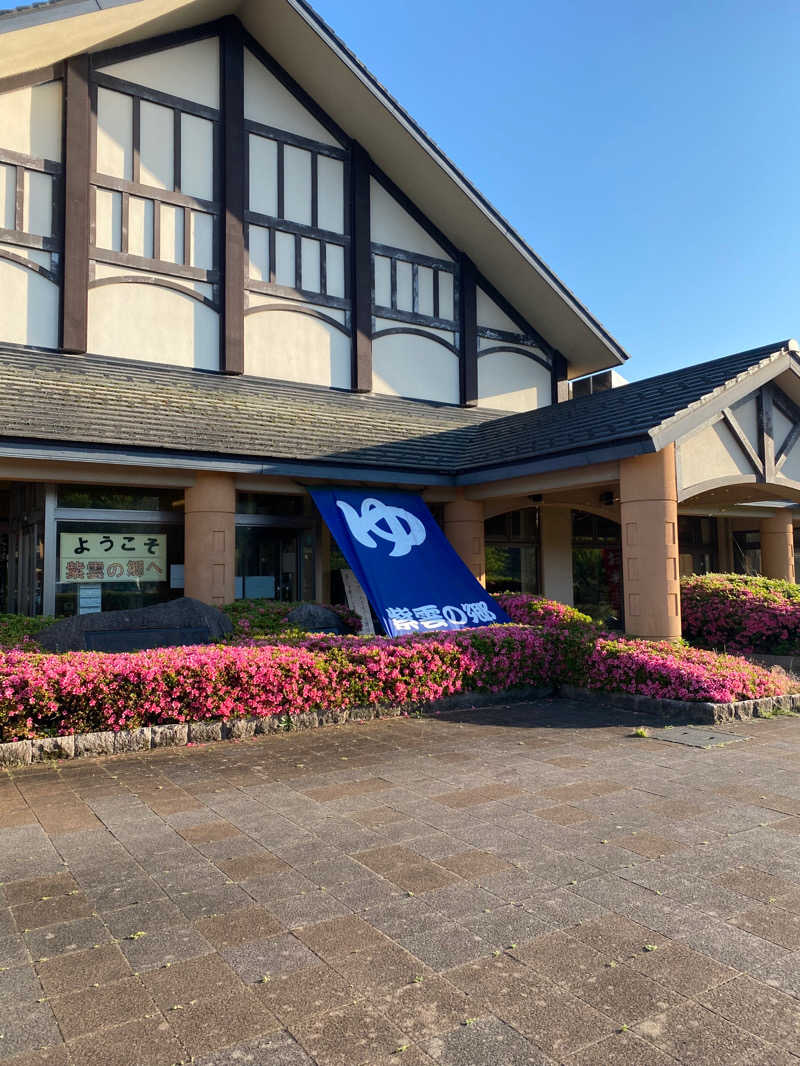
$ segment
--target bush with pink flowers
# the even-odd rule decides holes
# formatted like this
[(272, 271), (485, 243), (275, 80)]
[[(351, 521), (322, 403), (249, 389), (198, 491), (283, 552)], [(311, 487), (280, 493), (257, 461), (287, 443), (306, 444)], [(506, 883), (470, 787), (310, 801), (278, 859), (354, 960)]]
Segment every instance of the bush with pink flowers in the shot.
[(737, 652), (789, 655), (800, 653), (800, 586), (785, 581), (735, 574), (710, 574), (685, 578), (681, 584), (681, 606), (684, 637), (694, 645)]
[(608, 638), (577, 611), (534, 598), (501, 598), (512, 616), (525, 617), (527, 623), (451, 632), (409, 635), (394, 639), (377, 637), (273, 637), (224, 645), (166, 648), (127, 654), (82, 652), (54, 655), (19, 648), (0, 651), (0, 740), (139, 727), (143, 725), (243, 717), (294, 716), (309, 710), (332, 711), (362, 706), (407, 708), (461, 692), (499, 692), (524, 686), (586, 685), (601, 691), (631, 692), (671, 699), (723, 702), (788, 692), (790, 679), (738, 659), (680, 646)]

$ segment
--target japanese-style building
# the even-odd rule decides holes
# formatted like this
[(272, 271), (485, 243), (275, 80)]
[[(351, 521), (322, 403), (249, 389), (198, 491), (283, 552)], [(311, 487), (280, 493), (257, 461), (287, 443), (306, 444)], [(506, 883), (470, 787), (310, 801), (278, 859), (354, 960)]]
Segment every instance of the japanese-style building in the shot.
[(341, 557), (307, 491), (322, 484), (405, 488), (423, 495), (461, 558), (490, 590), (519, 589), (619, 615), (630, 633), (671, 639), (680, 635), (679, 576), (690, 571), (750, 569), (794, 581), (793, 506), (800, 501), (800, 349), (786, 340), (631, 384), (618, 377), (626, 352), (302, 0), (56, 0), (0, 15), (0, 610), (61, 615), (154, 603), (185, 594), (219, 605), (243, 597), (341, 600)]

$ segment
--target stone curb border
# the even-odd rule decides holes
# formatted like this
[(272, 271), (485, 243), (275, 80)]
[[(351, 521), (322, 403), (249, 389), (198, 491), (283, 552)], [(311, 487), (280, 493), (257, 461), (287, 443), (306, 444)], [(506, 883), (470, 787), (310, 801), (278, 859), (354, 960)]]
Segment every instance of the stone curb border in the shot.
[(497, 692), (462, 693), (421, 705), (389, 706), (370, 705), (343, 710), (309, 711), (291, 717), (291, 727), (287, 730), (285, 717), (220, 719), (149, 726), (132, 730), (96, 732), (0, 744), (0, 769), (17, 768), (39, 763), (89, 756), (112, 755), (225, 740), (243, 740), (257, 735), (274, 734), (354, 721), (363, 721), (409, 714), (437, 715), (504, 703), (515, 703), (555, 696), (575, 700), (595, 700), (599, 697), (612, 706), (662, 719), (673, 724), (717, 724), (769, 716), (777, 712), (800, 712), (800, 693), (724, 704), (653, 699), (645, 696), (609, 692), (562, 684), (558, 689), (525, 687)]
[(0, 744), (0, 770), (87, 756), (103, 756), (145, 751), (165, 747), (207, 743), (215, 741), (248, 739), (256, 735), (284, 733), (353, 721), (362, 721), (413, 714), (438, 715), (500, 703), (522, 702), (554, 695), (554, 688), (526, 687), (498, 692), (462, 693), (420, 705), (387, 706), (369, 705), (342, 710), (310, 711), (291, 716), (291, 727), (286, 729), (286, 717), (246, 717), (148, 726), (130, 730), (95, 732), (4, 743)]
[(558, 690), (561, 697), (579, 700), (595, 700), (600, 696), (611, 705), (647, 715), (660, 717), (673, 724), (718, 724), (735, 721), (746, 721), (756, 717), (770, 717), (773, 713), (790, 712), (800, 713), (800, 693), (727, 703), (695, 702), (653, 698), (645, 696), (618, 692), (609, 692), (562, 684)]

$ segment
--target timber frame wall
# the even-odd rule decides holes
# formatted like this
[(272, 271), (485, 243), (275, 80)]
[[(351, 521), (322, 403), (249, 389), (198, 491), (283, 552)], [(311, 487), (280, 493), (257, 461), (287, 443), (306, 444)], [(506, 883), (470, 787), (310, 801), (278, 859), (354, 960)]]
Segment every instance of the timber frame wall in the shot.
[[(340, 150), (310, 142), (300, 145), (344, 160), (345, 233), (330, 235), (330, 241), (341, 245), (345, 253), (345, 299), (314, 293), (314, 302), (347, 310), (352, 332), (352, 391), (369, 392), (372, 387), (372, 343), (374, 336), (431, 329), (452, 331), (460, 367), (460, 404), (473, 407), (478, 401), (478, 358), (499, 351), (517, 352), (542, 364), (551, 375), (552, 403), (557, 401), (557, 383), (567, 377), (567, 361), (530, 324), (370, 158), (280, 66), (232, 15), (220, 20), (105, 51), (71, 57), (63, 63), (0, 80), (0, 93), (63, 78), (63, 167), (56, 175), (53, 250), (63, 252), (61, 276), (60, 349), (77, 355), (87, 351), (89, 287), (105, 283), (93, 278), (93, 261), (159, 273), (151, 283), (175, 289), (220, 312), (220, 371), (230, 374), (244, 373), (245, 292), (267, 292), (298, 300), (309, 299), (301, 289), (286, 290), (250, 279), (246, 267), (248, 222), (264, 222), (248, 209), (247, 134), (262, 132), (293, 144), (304, 139), (244, 119), (244, 50), (249, 50), (344, 147)], [(220, 106), (219, 111), (106, 75), (97, 68), (217, 35), (220, 43)], [(97, 89), (106, 86), (133, 96), (133, 172), (131, 182), (96, 173)], [(167, 190), (140, 184), (138, 168), (138, 113), (141, 100), (150, 100), (175, 110), (175, 190)], [(370, 178), (375, 179), (450, 257), (450, 261), (372, 243), (370, 229)], [(214, 123), (213, 198), (204, 201), (180, 191), (180, 114), (196, 115)], [(117, 252), (95, 247), (93, 200), (99, 188), (122, 193), (122, 250)], [(396, 269), (398, 260), (411, 264), (414, 283), (420, 266), (434, 270), (434, 315), (419, 313), (416, 283), (412, 311), (396, 308)], [(154, 201), (153, 258), (132, 255), (127, 249), (127, 214), (131, 195)], [(159, 216), (162, 203), (184, 210), (184, 264), (166, 262), (159, 257)], [(190, 217), (194, 210), (213, 217), (213, 263), (209, 269), (192, 266), (189, 260)], [(515, 324), (518, 333), (478, 325), (476, 288), (480, 287)], [(374, 256), (378, 254), (391, 259), (392, 307), (375, 306)], [(439, 317), (439, 273), (453, 275), (453, 317)], [(210, 284), (213, 297), (201, 296), (184, 282), (198, 281)], [(398, 327), (374, 332), (374, 317), (397, 321)], [(22, 166), (40, 166), (41, 160), (8, 160)], [(303, 225), (288, 223), (299, 241)], [(479, 349), (481, 339), (498, 342)], [(3, 231), (5, 241), (22, 241)], [(535, 347), (544, 355), (538, 356), (523, 346)]]

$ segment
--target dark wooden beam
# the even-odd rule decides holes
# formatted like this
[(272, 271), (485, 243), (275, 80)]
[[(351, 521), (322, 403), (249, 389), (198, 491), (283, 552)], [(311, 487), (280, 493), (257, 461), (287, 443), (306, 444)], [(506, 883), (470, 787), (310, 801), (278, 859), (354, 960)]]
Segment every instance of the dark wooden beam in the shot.
[(247, 157), (244, 122), (244, 44), (241, 23), (232, 18), (224, 21), (221, 34), (221, 74), (223, 122), (224, 216), (223, 260), (224, 270), (224, 294), (222, 324), (222, 352), (221, 367), (227, 374), (242, 374), (244, 370), (244, 315), (245, 259), (244, 224)]
[(553, 404), (559, 403), (559, 383), (567, 380), (568, 368), (567, 360), (558, 350), (553, 350), (551, 374), (551, 400)]
[(65, 75), (65, 125), (64, 148), (65, 182), (64, 213), (64, 257), (62, 303), (61, 346), (66, 352), (85, 353), (87, 348), (89, 264), (91, 120), (88, 55), (84, 54), (67, 60)]
[(461, 403), (466, 406), (476, 406), (478, 401), (478, 339), (477, 316), (477, 277), (474, 265), (466, 256), (462, 256), (460, 275), (460, 340), (461, 362)]
[(370, 392), (372, 388), (372, 323), (370, 213), (370, 167), (368, 155), (361, 146), (353, 143), (350, 168), (351, 220), (351, 287), (353, 338), (352, 387), (356, 392)]
[(775, 481), (776, 465), (774, 431), (773, 393), (769, 385), (761, 389), (758, 394), (757, 406), (759, 431), (761, 439), (761, 449), (764, 466), (764, 477), (767, 482)]

